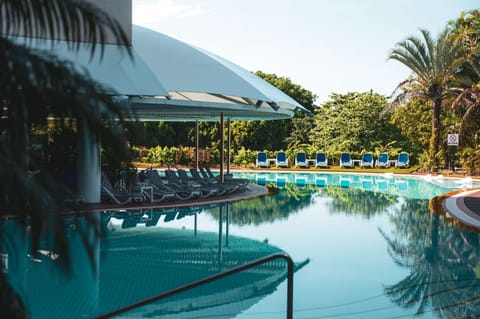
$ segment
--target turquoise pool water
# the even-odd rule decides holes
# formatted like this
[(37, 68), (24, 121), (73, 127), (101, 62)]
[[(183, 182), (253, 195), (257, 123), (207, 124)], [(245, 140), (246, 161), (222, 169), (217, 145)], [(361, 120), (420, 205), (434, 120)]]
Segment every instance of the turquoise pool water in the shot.
[[(72, 275), (66, 279), (55, 272), (58, 262), (42, 255), (31, 256), (28, 241), (28, 226), (17, 220), (2, 221), (0, 225), (4, 238), (1, 250), (9, 279), (26, 301), (33, 318), (89, 318), (218, 272), (276, 252), (288, 252), (299, 266), (295, 273), (294, 300), (294, 318), (471, 318), (480, 316), (480, 243), (478, 233), (458, 226), (439, 212), (432, 211), (431, 198), (458, 188), (474, 187), (443, 179), (402, 178), (390, 175), (300, 174), (245, 173), (237, 175), (261, 184), (279, 187), (275, 195), (234, 203), (227, 206), (162, 211), (106, 212), (95, 216), (100, 226), (101, 240), (94, 245), (93, 254), (99, 262), (92, 268), (78, 231), (85, 226), (85, 216), (70, 216), (65, 219), (72, 252)], [(285, 264), (281, 261), (276, 261), (210, 285), (128, 312), (122, 318), (285, 318), (286, 300)]]

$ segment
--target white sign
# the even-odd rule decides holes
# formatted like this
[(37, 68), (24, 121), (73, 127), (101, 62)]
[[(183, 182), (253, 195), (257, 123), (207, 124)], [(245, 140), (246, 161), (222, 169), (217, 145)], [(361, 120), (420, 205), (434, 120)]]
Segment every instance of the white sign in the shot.
[(458, 146), (459, 144), (459, 139), (458, 134), (448, 134), (447, 139), (447, 145), (450, 146)]

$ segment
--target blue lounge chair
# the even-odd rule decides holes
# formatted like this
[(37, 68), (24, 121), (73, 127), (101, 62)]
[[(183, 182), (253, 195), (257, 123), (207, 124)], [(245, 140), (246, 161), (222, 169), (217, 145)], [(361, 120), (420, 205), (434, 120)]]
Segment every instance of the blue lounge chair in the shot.
[(380, 153), (378, 158), (375, 163), (375, 166), (378, 167), (382, 167), (386, 168), (390, 167), (389, 157), (388, 153)]
[(287, 156), (285, 152), (281, 151), (276, 153), (276, 166), (279, 167), (288, 167), (289, 165)]
[(258, 152), (256, 162), (256, 167), (269, 167), (269, 163), (267, 158), (267, 154), (264, 152)]
[(398, 159), (396, 165), (398, 167), (409, 167), (409, 154), (405, 152), (401, 152), (398, 157)]
[(304, 152), (299, 152), (296, 154), (295, 161), (295, 166), (299, 167), (303, 167), (308, 168), (309, 166), (309, 162), (308, 164), (306, 153)]
[(328, 163), (327, 154), (324, 152), (320, 152), (316, 154), (316, 162), (315, 167), (328, 167)]
[(353, 162), (351, 158), (350, 153), (346, 152), (342, 152), (340, 158), (340, 167), (353, 167)]
[(360, 162), (360, 167), (369, 167), (373, 168), (374, 164), (373, 154), (369, 152), (368, 153), (364, 153)]

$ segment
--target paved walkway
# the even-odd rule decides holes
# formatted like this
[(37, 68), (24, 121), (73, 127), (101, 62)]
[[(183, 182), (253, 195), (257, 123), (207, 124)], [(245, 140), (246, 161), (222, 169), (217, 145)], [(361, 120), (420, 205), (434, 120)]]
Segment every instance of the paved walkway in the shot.
[(444, 196), (443, 205), (448, 214), (457, 219), (461, 222), (467, 225), (480, 229), (480, 189), (470, 189), (472, 190), (460, 191), (451, 193)]

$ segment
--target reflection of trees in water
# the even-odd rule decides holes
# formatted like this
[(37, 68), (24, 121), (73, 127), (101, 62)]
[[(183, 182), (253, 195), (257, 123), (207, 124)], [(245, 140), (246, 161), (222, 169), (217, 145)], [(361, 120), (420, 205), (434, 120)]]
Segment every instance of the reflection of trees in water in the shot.
[(430, 311), (436, 312), (440, 318), (470, 318), (477, 317), (480, 313), (480, 281), (477, 277), (479, 262), (479, 235), (474, 232), (456, 227), (454, 224), (442, 222), (443, 217), (435, 212), (430, 212), (428, 200), (415, 200), (409, 199), (392, 216), (392, 224), (396, 227), (390, 236), (380, 230), (388, 244), (388, 251), (395, 263), (402, 267), (410, 270), (410, 274), (398, 283), (385, 287), (385, 293), (396, 304), (405, 308), (416, 308), (416, 313), (420, 314)]
[(356, 188), (343, 188), (335, 186), (327, 186), (322, 193), (323, 197), (328, 197), (333, 200), (327, 204), (329, 206), (329, 210), (334, 213), (343, 213), (349, 215), (360, 215), (366, 218), (369, 218), (377, 214), (385, 212), (387, 208), (397, 203), (397, 197), (391, 195), (380, 193), (374, 193)]
[[(311, 205), (313, 200), (312, 198), (314, 186), (308, 185), (304, 187), (299, 187), (294, 184), (287, 184), (284, 189), (279, 189), (278, 193), (274, 195), (234, 203), (230, 205), (230, 210), (229, 221), (231, 224), (244, 225), (258, 225), (262, 223), (274, 221), (287, 218), (289, 215), (297, 212), (303, 208)], [(218, 220), (219, 209), (209, 210), (209, 214)]]

